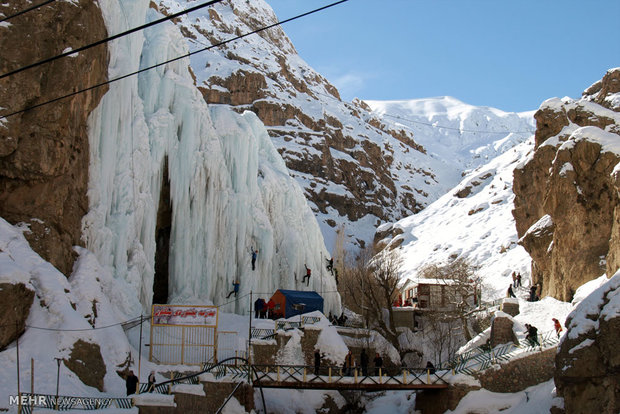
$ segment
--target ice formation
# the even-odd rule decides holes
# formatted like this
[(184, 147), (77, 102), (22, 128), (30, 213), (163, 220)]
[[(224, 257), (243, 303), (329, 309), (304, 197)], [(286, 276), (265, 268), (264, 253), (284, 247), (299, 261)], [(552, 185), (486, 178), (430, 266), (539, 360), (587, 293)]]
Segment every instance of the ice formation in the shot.
[[(315, 290), (325, 297), (325, 311), (341, 312), (334, 279), (324, 268), (324, 260), (329, 257), (318, 225), (297, 183), (290, 177), (283, 161), (271, 142), (263, 125), (253, 113), (238, 114), (223, 106), (207, 106), (195, 85), (189, 67), (189, 59), (184, 58), (114, 83), (89, 119), (90, 153), (89, 210), (83, 221), (83, 233), (87, 247), (118, 278), (125, 279), (134, 290), (143, 308), (150, 308), (153, 295), (157, 211), (164, 178), (169, 177), (172, 210), (169, 263), (169, 303), (224, 303), (235, 279), (240, 281), (239, 299), (224, 306), (224, 311), (245, 312), (250, 302), (242, 297), (251, 291), (264, 297), (270, 295), (278, 288)], [(186, 41), (172, 23), (159, 25), (110, 43), (109, 79), (188, 53)], [(100, 3), (109, 33), (116, 33), (161, 17), (145, 0)], [(314, 271), (309, 286), (301, 285), (305, 264)], [(251, 270), (251, 248), (259, 250), (256, 271)]]

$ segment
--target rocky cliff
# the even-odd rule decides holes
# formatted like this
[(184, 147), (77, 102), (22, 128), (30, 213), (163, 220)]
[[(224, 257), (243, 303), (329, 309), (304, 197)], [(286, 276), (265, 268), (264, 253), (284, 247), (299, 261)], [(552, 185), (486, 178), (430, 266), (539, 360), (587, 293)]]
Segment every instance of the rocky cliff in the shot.
[[(0, 118), (0, 216), (13, 223), (24, 222), (30, 225), (30, 232), (25, 233), (34, 249), (66, 275), (70, 274), (74, 260), (72, 246), (80, 244), (82, 218), (88, 209), (87, 190), (89, 152), (86, 119), (107, 89), (100, 88), (6, 118)], [(0, 73), (3, 74), (67, 51), (69, 46), (81, 46), (106, 37), (106, 30), (101, 13), (96, 2), (81, 0), (68, 2), (55, 2), (9, 20), (0, 24)], [(107, 48), (102, 46), (0, 79), (0, 117), (102, 82), (106, 80), (108, 59)], [(32, 6), (31, 2), (23, 0), (0, 3), (0, 13), (7, 17)], [(75, 67), (83, 68), (76, 72)]]
[(534, 153), (515, 171), (513, 188), (515, 195), (513, 214), (521, 243), (532, 257), (532, 278), (534, 283), (542, 283), (542, 295), (550, 295), (562, 300), (570, 300), (578, 286), (605, 273), (612, 276), (620, 266), (620, 67), (611, 70), (599, 81), (586, 90), (581, 99), (556, 98), (545, 101), (535, 115), (537, 123)]
[(609, 414), (620, 412), (620, 356), (617, 351), (618, 332), (620, 332), (620, 272), (613, 277), (578, 305), (576, 309), (569, 315), (566, 321), (567, 332), (560, 344), (555, 359), (555, 382), (558, 395), (564, 399), (564, 410), (554, 409), (553, 413), (590, 413), (595, 412)]

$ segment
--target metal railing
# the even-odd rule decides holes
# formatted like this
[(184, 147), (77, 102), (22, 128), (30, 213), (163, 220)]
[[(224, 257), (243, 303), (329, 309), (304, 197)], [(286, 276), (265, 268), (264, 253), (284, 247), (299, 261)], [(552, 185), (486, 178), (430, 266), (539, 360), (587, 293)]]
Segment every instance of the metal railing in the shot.
[(496, 347), (492, 349), (487, 346), (481, 346), (460, 355), (447, 362), (439, 365), (451, 367), (456, 374), (462, 372), (470, 375), (475, 372), (482, 371), (499, 362), (507, 362), (513, 357), (523, 353), (547, 349), (557, 345), (559, 341), (556, 331), (549, 331), (538, 335), (536, 341), (530, 340), (525, 340), (517, 344), (511, 343)]
[(93, 397), (59, 396), (47, 394), (35, 393), (21, 393), (21, 396), (25, 398), (30, 403), (22, 405), (21, 413), (30, 414), (36, 408), (42, 408), (63, 411), (74, 409), (89, 410), (96, 410), (109, 408), (128, 409), (133, 408), (133, 402), (132, 398)]
[[(345, 388), (352, 385), (371, 385), (378, 389), (383, 388), (388, 389), (392, 386), (401, 386), (414, 388), (428, 386), (447, 386), (446, 376), (450, 374), (451, 370), (432, 370), (421, 368), (417, 369), (411, 368), (394, 368), (390, 369), (378, 368), (368, 368), (366, 372), (358, 366), (350, 369), (339, 366), (322, 366), (317, 372), (313, 366), (297, 365), (252, 365), (256, 375), (254, 382), (265, 386), (269, 383), (274, 383), (284, 386), (293, 384), (299, 386), (311, 384), (320, 385), (328, 385), (340, 384)], [(377, 375), (369, 375), (369, 371)]]

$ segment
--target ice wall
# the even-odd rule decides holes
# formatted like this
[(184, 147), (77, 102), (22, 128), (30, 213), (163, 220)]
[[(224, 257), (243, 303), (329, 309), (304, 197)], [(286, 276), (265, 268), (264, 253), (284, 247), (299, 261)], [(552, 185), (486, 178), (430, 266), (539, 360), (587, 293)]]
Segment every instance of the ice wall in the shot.
[[(151, 307), (153, 292), (156, 220), (165, 158), (168, 162), (172, 208), (172, 227), (170, 239), (169, 290), (171, 303), (224, 303), (235, 279), (240, 279), (240, 299), (224, 306), (223, 311), (247, 312), (250, 299), (242, 297), (252, 290), (255, 295), (267, 298), (278, 288), (312, 290), (325, 294), (326, 311), (341, 312), (334, 278), (325, 270), (324, 261), (328, 256), (320, 230), (298, 184), (290, 177), (282, 159), (272, 144), (263, 125), (253, 113), (236, 114), (226, 107), (207, 106), (195, 85), (189, 69), (189, 59), (182, 59), (112, 84), (90, 120), (91, 160), (89, 190), (90, 211), (83, 220), (83, 233), (87, 246), (115, 276), (127, 280), (145, 310)], [(110, 44), (109, 78), (114, 78), (187, 53), (186, 43), (174, 24), (161, 24)], [(149, 0), (100, 2), (109, 33), (114, 34), (162, 16), (149, 7)], [(309, 286), (301, 285), (305, 272), (304, 263), (314, 271)], [(251, 270), (251, 246), (259, 250), (256, 271)]]

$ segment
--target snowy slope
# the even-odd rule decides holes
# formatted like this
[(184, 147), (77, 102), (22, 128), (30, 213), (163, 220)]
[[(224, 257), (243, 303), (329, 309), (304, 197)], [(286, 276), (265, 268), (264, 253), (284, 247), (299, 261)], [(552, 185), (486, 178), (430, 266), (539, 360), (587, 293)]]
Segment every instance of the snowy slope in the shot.
[(378, 230), (401, 229), (403, 233), (385, 241), (395, 244), (401, 242), (403, 259), (402, 278), (416, 278), (420, 269), (425, 265), (434, 263), (440, 265), (458, 257), (466, 258), (479, 268), (479, 273), (482, 277), (486, 288), (483, 292), (484, 299), (491, 299), (504, 295), (508, 285), (512, 282), (511, 273), (515, 271), (523, 273), (525, 285), (528, 279), (530, 262), (529, 256), (523, 248), (517, 244), (518, 239), (512, 214), (514, 195), (512, 191), (512, 171), (533, 149), (533, 139), (529, 139), (467, 174), (457, 186), (420, 213), (391, 224), (384, 225)]
[[(222, 303), (234, 280), (239, 279), (241, 298), (252, 290), (267, 294), (279, 288), (308, 289), (300, 284), (305, 264), (316, 270), (308, 288), (324, 292), (335, 292), (335, 282), (332, 277), (318, 277), (322, 258), (328, 256), (319, 227), (297, 183), (290, 177), (282, 159), (275, 149), (263, 125), (254, 114), (247, 112), (240, 115), (224, 106), (208, 106), (194, 83), (186, 58), (113, 84), (90, 118), (90, 153), (89, 211), (83, 220), (83, 234), (87, 247), (114, 276), (127, 282), (145, 310), (151, 307), (153, 291), (157, 212), (164, 175), (169, 175), (172, 208), (169, 263), (169, 301), (179, 303)], [(110, 45), (110, 78), (184, 54), (187, 50), (186, 42), (176, 26), (170, 23), (154, 26), (141, 34), (125, 37)], [(116, 33), (162, 16), (144, 0), (101, 3), (108, 32)], [(339, 312), (339, 296), (335, 293), (326, 293), (326, 311)], [(248, 304), (241, 300), (227, 306), (227, 310), (241, 313)], [(259, 249), (256, 272), (251, 270), (250, 252), (251, 247)]]

